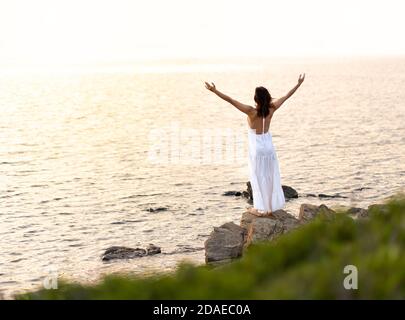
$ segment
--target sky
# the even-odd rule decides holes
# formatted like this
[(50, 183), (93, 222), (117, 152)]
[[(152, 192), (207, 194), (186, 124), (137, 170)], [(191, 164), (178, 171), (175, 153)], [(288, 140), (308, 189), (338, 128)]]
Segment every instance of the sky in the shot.
[(405, 55), (405, 42), (402, 37), (405, 27), (405, 0), (259, 0), (107, 0), (0, 0), (0, 65), (48, 65), (108, 63), (121, 63), (145, 59), (239, 57), (275, 56), (382, 55)]

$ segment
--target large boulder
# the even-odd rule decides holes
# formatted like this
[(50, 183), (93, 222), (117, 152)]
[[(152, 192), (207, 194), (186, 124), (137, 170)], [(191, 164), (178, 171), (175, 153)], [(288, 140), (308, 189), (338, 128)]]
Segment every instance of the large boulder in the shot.
[(142, 257), (149, 255), (153, 255), (161, 253), (161, 248), (151, 244), (145, 249), (141, 248), (131, 248), (119, 246), (114, 246), (107, 249), (102, 256), (102, 261), (108, 261), (118, 259), (130, 259)]
[(302, 204), (300, 208), (299, 215), (299, 220), (303, 222), (307, 222), (312, 220), (316, 217), (320, 215), (330, 218), (334, 216), (335, 215), (335, 211), (327, 207), (326, 205), (322, 204), (319, 206), (311, 204)]
[(223, 261), (232, 259), (240, 257), (242, 254), (244, 242), (245, 234), (245, 230), (241, 227), (237, 225), (232, 222), (230, 222), (218, 227), (214, 227), (214, 229), (211, 233), (209, 237), (205, 242), (205, 259), (207, 263)]
[(300, 222), (293, 216), (289, 214), (283, 210), (280, 210), (273, 212), (272, 217), (258, 217), (247, 212), (242, 215), (241, 223), (241, 227), (246, 230), (245, 245), (247, 246), (253, 243), (268, 240), (274, 240), (279, 236), (295, 228), (300, 225)]

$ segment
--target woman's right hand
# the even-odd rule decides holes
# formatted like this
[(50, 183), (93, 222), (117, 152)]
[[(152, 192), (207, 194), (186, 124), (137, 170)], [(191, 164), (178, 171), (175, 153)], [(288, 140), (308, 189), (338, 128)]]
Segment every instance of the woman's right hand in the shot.
[(212, 81), (210, 85), (208, 82), (205, 82), (205, 84), (206, 88), (212, 92), (214, 92), (216, 89), (216, 87), (214, 83)]

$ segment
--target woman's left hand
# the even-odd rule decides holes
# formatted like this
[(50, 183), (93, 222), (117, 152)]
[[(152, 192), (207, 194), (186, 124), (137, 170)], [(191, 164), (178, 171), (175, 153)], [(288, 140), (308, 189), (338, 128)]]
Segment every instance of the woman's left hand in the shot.
[(305, 78), (305, 72), (304, 74), (300, 74), (298, 81), (299, 86), (300, 85), (304, 82)]

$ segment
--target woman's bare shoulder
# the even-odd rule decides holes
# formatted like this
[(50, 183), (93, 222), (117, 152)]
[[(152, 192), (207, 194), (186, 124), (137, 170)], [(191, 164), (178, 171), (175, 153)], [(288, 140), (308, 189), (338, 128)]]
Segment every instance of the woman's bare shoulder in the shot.
[(253, 120), (257, 115), (257, 111), (256, 108), (255, 108), (251, 106), (248, 107), (250, 107), (249, 110), (247, 114), (249, 118)]

